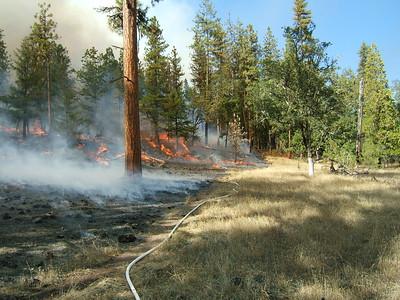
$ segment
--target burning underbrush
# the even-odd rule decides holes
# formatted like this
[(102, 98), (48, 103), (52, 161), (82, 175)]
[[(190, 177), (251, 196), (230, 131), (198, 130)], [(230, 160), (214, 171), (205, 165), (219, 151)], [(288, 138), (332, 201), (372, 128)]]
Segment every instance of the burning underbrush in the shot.
[[(208, 175), (200, 175), (212, 171), (222, 171), (229, 168), (264, 166), (264, 162), (253, 155), (243, 155), (241, 159), (236, 161), (232, 159), (233, 154), (229, 150), (222, 148), (213, 148), (197, 143), (190, 145), (182, 138), (169, 137), (166, 133), (161, 133), (157, 139), (142, 131), (142, 159), (145, 166), (143, 179), (133, 182), (124, 178), (123, 169), (124, 155), (122, 143), (117, 139), (108, 139), (96, 136), (80, 135), (74, 143), (68, 143), (61, 137), (56, 134), (49, 135), (41, 128), (40, 124), (34, 123), (29, 135), (25, 140), (12, 128), (0, 127), (0, 133), (4, 141), (0, 147), (0, 161), (2, 166), (0, 170), (0, 181), (43, 186), (54, 186), (66, 191), (77, 191), (84, 194), (118, 197), (140, 201), (151, 195), (162, 191), (177, 192), (193, 191)], [(173, 169), (174, 175), (169, 170)]]

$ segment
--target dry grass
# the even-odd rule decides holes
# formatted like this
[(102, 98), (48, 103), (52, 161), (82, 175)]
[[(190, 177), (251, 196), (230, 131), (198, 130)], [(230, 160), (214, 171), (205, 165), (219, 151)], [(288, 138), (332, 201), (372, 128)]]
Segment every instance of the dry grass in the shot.
[[(122, 252), (117, 243), (111, 240), (106, 242), (93, 239), (86, 241), (84, 240), (76, 245), (76, 250), (75, 254), (62, 262), (50, 263), (42, 267), (31, 267), (27, 262), (27, 270), (24, 275), (20, 276), (19, 279), (3, 288), (0, 288), (0, 299), (2, 299), (2, 294), (7, 295), (14, 295), (10, 298), (31, 298), (30, 296), (44, 292), (44, 298), (49, 298), (44, 290), (52, 290), (58, 287), (63, 287), (67, 282), (80, 282), (81, 279), (86, 277), (89, 269), (94, 269), (105, 264)], [(103, 298), (96, 297), (90, 298), (93, 293), (89, 287), (86, 299), (110, 299), (113, 297), (107, 297), (107, 293), (103, 293)], [(66, 295), (72, 293), (72, 298), (65, 299), (80, 299), (84, 297), (73, 298), (78, 292), (73, 289), (65, 292), (60, 288), (60, 293)], [(32, 298), (42, 298), (41, 296)], [(52, 294), (51, 298), (56, 297)]]
[[(132, 272), (133, 279), (144, 299), (369, 299), (400, 299), (400, 210), (399, 171), (389, 171), (390, 183), (375, 182), (368, 178), (358, 179), (325, 174), (323, 170), (318, 170), (316, 178), (310, 179), (305, 176), (306, 165), (297, 166), (297, 162), (274, 158), (271, 168), (233, 173), (227, 178), (240, 184), (239, 192), (227, 200), (208, 205), (196, 216), (191, 218), (167, 246), (142, 263)], [(219, 195), (232, 191), (233, 185), (219, 183), (210, 196)]]

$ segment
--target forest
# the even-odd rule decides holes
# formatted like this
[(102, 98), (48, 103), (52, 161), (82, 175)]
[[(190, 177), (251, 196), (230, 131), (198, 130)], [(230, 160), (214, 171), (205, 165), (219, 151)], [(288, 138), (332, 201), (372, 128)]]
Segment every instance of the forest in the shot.
[[(85, 49), (78, 65), (60, 32), (60, 2), (70, 4), (70, 0), (39, 2), (28, 33), (15, 49), (5, 43), (14, 30), (4, 29), (0, 18), (0, 299), (137, 299), (235, 299), (400, 299), (400, 80), (390, 83), (380, 44), (363, 42), (359, 46), (354, 69), (343, 68), (330, 51), (337, 41), (320, 39), (312, 0), (291, 0), (291, 21), (278, 32), (273, 32), (266, 18), (263, 32), (257, 32), (257, 26), (222, 17), (217, 0), (196, 0), (196, 9), (190, 28), (190, 58), (166, 38), (167, 26), (151, 12), (171, 0), (110, 0), (94, 8), (109, 32), (115, 34), (121, 43)], [(75, 7), (85, 18), (86, 3)]]
[[(293, 24), (282, 31), (286, 41), (284, 49), (280, 49), (270, 28), (266, 28), (263, 40), (259, 39), (252, 25), (239, 22), (222, 23), (210, 1), (203, 1), (195, 18), (192, 29), (194, 38), (191, 47), (191, 74), (184, 74), (177, 49), (165, 41), (162, 28), (155, 17), (147, 18), (143, 10), (143, 20), (139, 20), (140, 34), (147, 37), (144, 57), (139, 63), (139, 99), (141, 116), (151, 124), (153, 134), (159, 145), (159, 134), (164, 131), (171, 137), (181, 137), (192, 143), (200, 137), (207, 145), (209, 132), (217, 133), (217, 144), (228, 146), (230, 124), (237, 122), (252, 151), (267, 150), (294, 156), (332, 159), (348, 166), (357, 164), (380, 165), (398, 159), (400, 146), (399, 112), (400, 106), (400, 84), (396, 82), (390, 87), (386, 76), (384, 64), (377, 45), (361, 44), (359, 52), (359, 66), (357, 70), (340, 70), (334, 59), (328, 57), (327, 50), (331, 43), (319, 40), (314, 33), (316, 26), (305, 1), (295, 1)], [(9, 54), (2, 33), (0, 37), (1, 114), (25, 139), (32, 129), (63, 135), (73, 143), (81, 134), (92, 135), (122, 136), (123, 84), (122, 50), (111, 45), (102, 53), (94, 48), (87, 49), (81, 61), (81, 67), (77, 70), (72, 69), (68, 51), (62, 44), (57, 34), (57, 25), (49, 4), (41, 4), (31, 28), (31, 33), (25, 37), (13, 55)], [(111, 18), (110, 23), (117, 32), (121, 27)], [(112, 8), (108, 10), (103, 8), (103, 12), (112, 14)]]

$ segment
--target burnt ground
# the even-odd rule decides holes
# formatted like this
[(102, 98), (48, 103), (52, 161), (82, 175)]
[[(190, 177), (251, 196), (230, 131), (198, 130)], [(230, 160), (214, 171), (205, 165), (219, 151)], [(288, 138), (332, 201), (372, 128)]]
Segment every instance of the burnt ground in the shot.
[[(64, 296), (75, 290), (84, 290), (103, 278), (117, 280), (116, 292), (126, 293), (122, 297), (102, 295), (87, 299), (131, 299), (123, 275), (125, 266), (136, 256), (146, 251), (160, 241), (176, 222), (192, 208), (198, 200), (208, 198), (211, 185), (230, 168), (248, 168), (264, 166), (264, 161), (253, 155), (244, 155), (238, 163), (232, 161), (233, 154), (229, 150), (221, 148), (217, 149), (197, 145), (182, 157), (170, 157), (144, 143), (144, 152), (152, 158), (146, 162), (146, 171), (155, 176), (143, 182), (138, 189), (115, 179), (112, 167), (123, 168), (118, 144), (107, 141), (108, 150), (100, 150), (105, 141), (93, 139), (85, 140), (77, 147), (69, 147), (67, 152), (64, 145), (45, 136), (33, 136), (23, 141), (13, 134), (7, 134), (2, 138), (7, 141), (0, 152), (0, 299), (53, 299)], [(108, 176), (90, 179), (86, 178), (103, 172)], [(103, 170), (97, 166), (99, 162), (107, 165)], [(87, 173), (74, 176), (79, 169)], [(78, 168), (69, 161), (79, 161)], [(91, 186), (82, 189), (86, 182)], [(65, 299), (81, 299), (73, 296)], [(53, 185), (45, 185), (49, 180)], [(115, 184), (120, 185), (114, 190)]]
[[(161, 191), (146, 196), (140, 201), (124, 198), (86, 195), (71, 191), (66, 191), (56, 187), (11, 183), (0, 183), (0, 299), (42, 299), (51, 298), (73, 287), (88, 284), (79, 280), (66, 285), (71, 274), (85, 270), (108, 269), (107, 265), (116, 261), (123, 254), (139, 248), (149, 234), (157, 232), (156, 223), (170, 215), (181, 216), (190, 206), (189, 202), (196, 199), (198, 193), (207, 190), (212, 181), (223, 172), (214, 170), (182, 170), (174, 169), (174, 174), (179, 173), (186, 176), (200, 178), (194, 188), (192, 185), (187, 189)], [(95, 275), (88, 283), (97, 278)]]

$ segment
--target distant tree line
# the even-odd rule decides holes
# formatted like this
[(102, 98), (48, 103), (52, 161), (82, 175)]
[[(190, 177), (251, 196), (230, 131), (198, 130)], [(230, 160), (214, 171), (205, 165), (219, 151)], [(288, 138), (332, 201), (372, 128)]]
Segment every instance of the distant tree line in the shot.
[[(361, 44), (358, 72), (350, 70), (339, 71), (336, 62), (326, 54), (330, 43), (320, 41), (315, 35), (315, 25), (305, 0), (294, 0), (294, 23), (284, 29), (285, 47), (280, 49), (271, 29), (267, 27), (264, 39), (261, 43), (253, 26), (230, 22), (222, 23), (210, 0), (203, 0), (194, 21), (191, 49), (191, 82), (185, 80), (180, 58), (175, 47), (171, 49), (163, 37), (163, 31), (155, 17), (142, 22), (141, 31), (147, 38), (147, 45), (139, 69), (140, 106), (142, 115), (152, 124), (154, 137), (158, 143), (160, 131), (167, 132), (170, 137), (181, 137), (193, 141), (197, 138), (202, 126), (205, 144), (209, 143), (209, 132), (211, 128), (218, 131), (218, 143), (228, 144), (230, 128), (234, 122), (246, 138), (252, 150), (268, 150), (298, 156), (305, 155), (309, 158), (311, 175), (314, 159), (324, 157), (346, 164), (364, 163), (377, 164), (387, 157), (400, 156), (400, 85), (397, 81), (390, 90), (382, 58), (376, 45)], [(55, 131), (73, 137), (81, 133), (96, 135), (122, 132), (123, 87), (122, 80), (122, 55), (116, 57), (112, 48), (107, 48), (103, 54), (93, 47), (85, 51), (80, 70), (73, 70), (67, 49), (60, 43), (49, 5), (41, 4), (30, 34), (24, 38), (12, 59), (7, 52), (2, 32), (0, 30), (0, 94), (2, 112), (22, 130), (22, 136), (27, 137), (32, 120), (40, 120), (40, 125), (49, 132)], [(120, 11), (121, 0), (112, 9), (110, 24), (117, 31), (121, 29), (120, 20), (114, 10)], [(10, 71), (15, 73), (15, 80), (10, 83)], [(144, 17), (144, 10), (140, 8), (139, 21)]]
[(205, 123), (205, 140), (207, 144), (208, 129), (210, 125), (217, 127), (221, 137), (229, 134), (229, 124), (237, 115), (252, 149), (265, 149), (296, 155), (308, 155), (311, 166), (314, 158), (326, 157), (344, 164), (355, 164), (360, 85), (363, 81), (362, 100), (362, 128), (361, 132), (362, 150), (360, 162), (376, 164), (386, 157), (400, 155), (400, 126), (399, 115), (400, 85), (396, 82), (394, 96), (388, 84), (383, 61), (376, 45), (362, 45), (360, 52), (360, 67), (356, 74), (349, 69), (339, 73), (336, 62), (329, 57), (326, 51), (330, 43), (322, 42), (315, 37), (315, 25), (312, 20), (312, 15), (305, 0), (294, 0), (294, 25), (284, 28), (284, 35), (286, 42), (284, 49), (279, 49), (277, 42), (270, 28), (267, 28), (264, 41), (260, 43), (252, 25), (245, 26), (241, 23), (223, 25), (209, 0), (203, 0), (199, 11), (194, 20), (192, 51), (192, 83), (194, 91), (194, 104), (198, 109), (199, 115)]

